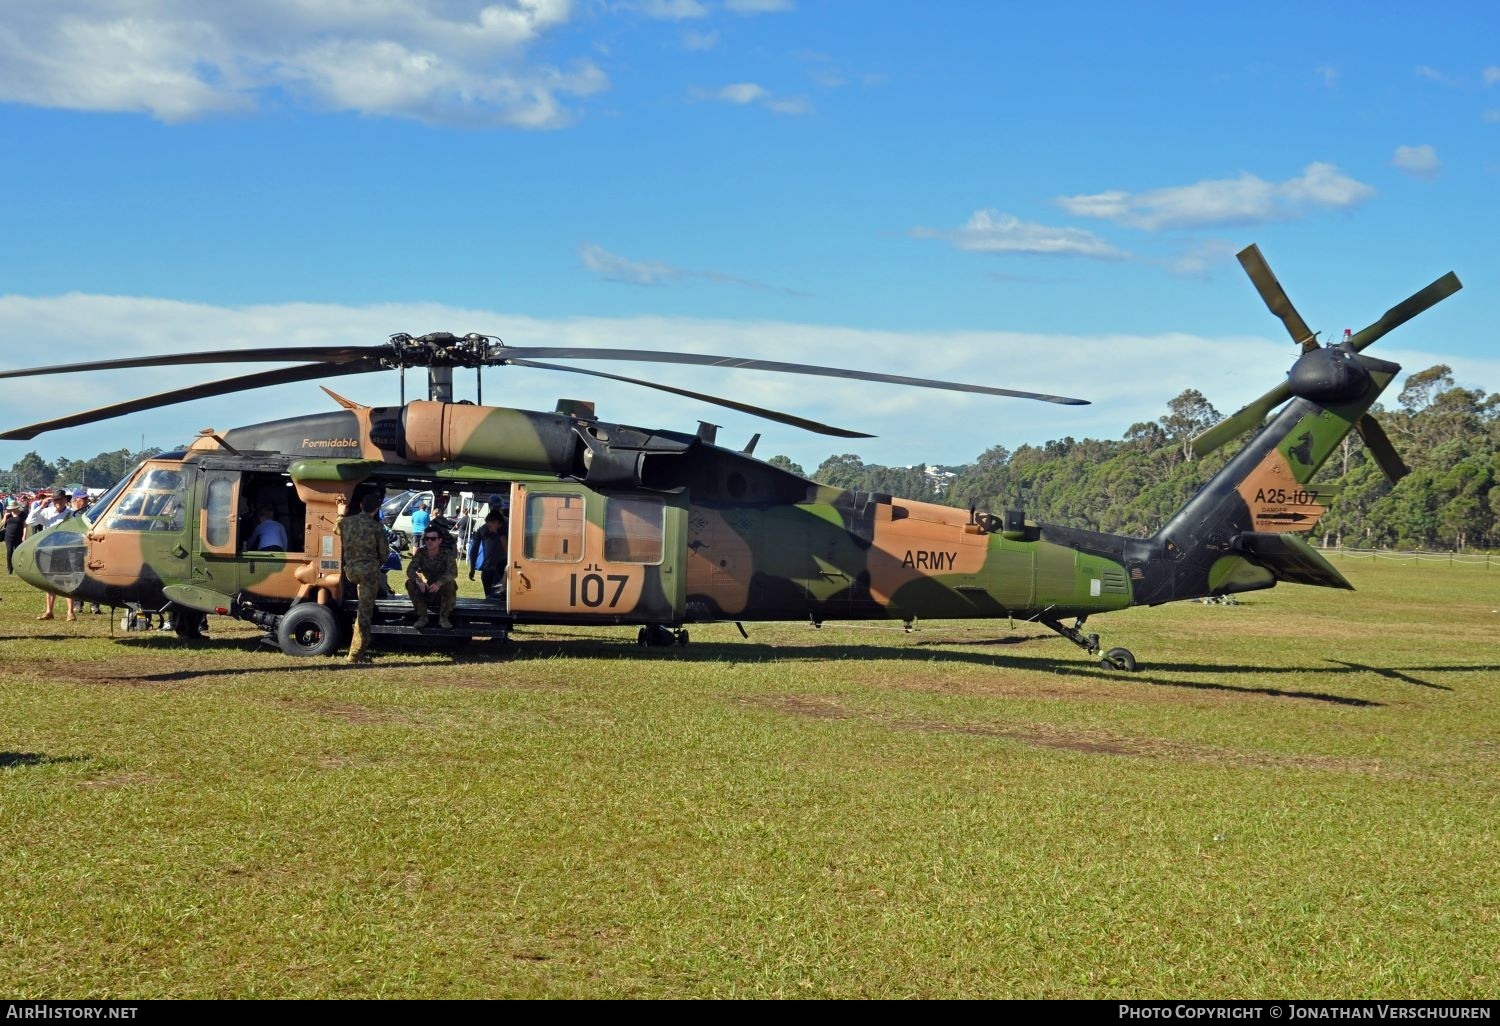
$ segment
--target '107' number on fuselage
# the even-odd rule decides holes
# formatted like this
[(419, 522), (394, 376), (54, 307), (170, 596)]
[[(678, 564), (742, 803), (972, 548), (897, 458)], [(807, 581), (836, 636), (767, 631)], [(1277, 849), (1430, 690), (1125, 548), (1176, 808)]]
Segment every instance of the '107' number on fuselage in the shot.
[(612, 574), (606, 576), (595, 573), (588, 573), (581, 575), (575, 573), (570, 575), (568, 604), (575, 607), (581, 604), (587, 607), (596, 608), (605, 604), (606, 592), (606, 581), (614, 585), (613, 593), (608, 598), (608, 608), (615, 608), (618, 604), (626, 584), (629, 579), (628, 575)]

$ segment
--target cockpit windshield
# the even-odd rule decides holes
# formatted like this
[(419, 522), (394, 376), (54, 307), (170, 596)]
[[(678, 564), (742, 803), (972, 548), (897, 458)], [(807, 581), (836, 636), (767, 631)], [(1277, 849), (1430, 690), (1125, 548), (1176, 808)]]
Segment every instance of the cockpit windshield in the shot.
[(181, 468), (174, 466), (153, 466), (148, 463), (136, 475), (114, 506), (106, 512), (103, 526), (106, 531), (144, 532), (149, 531), (177, 531), (183, 527), (184, 493)]
[(117, 482), (90, 505), (82, 514), (84, 520), (92, 526), (109, 509), (111, 505), (128, 484), (132, 481), (143, 464), (139, 464), (129, 472), (122, 476)]

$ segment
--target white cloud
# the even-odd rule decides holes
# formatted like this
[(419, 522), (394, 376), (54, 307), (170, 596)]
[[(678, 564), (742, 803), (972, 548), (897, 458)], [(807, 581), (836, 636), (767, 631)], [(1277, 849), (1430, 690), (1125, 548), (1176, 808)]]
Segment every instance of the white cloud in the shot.
[(565, 124), (573, 115), (566, 98), (590, 95), (608, 87), (604, 73), (586, 61), (565, 69), (531, 61), (527, 49), (571, 18), (571, 0), (382, 0), (378, 2), (283, 0), (60, 0), (8, 10), (0, 41), (0, 100), (65, 109), (147, 113), (163, 121), (177, 122), (228, 110), (253, 109), (270, 93), (295, 96), (313, 107), (442, 122), (546, 128)]
[(719, 284), (729, 284), (761, 291), (778, 292), (789, 295), (801, 295), (805, 294), (717, 271), (681, 269), (656, 261), (636, 261), (614, 254), (594, 243), (586, 243), (580, 246), (580, 256), (586, 268), (605, 280), (643, 286), (658, 286), (687, 279), (700, 279)]
[(1450, 85), (1454, 84), (1453, 79), (1448, 75), (1438, 70), (1426, 65), (1419, 65), (1414, 69), (1414, 73), (1419, 77), (1446, 85)]
[(1332, 88), (1338, 84), (1340, 77), (1340, 69), (1336, 66), (1328, 64), (1324, 64), (1318, 66), (1315, 70), (1317, 75), (1323, 82), (1325, 86)]
[(683, 272), (661, 263), (635, 261), (616, 255), (593, 243), (586, 243), (580, 247), (580, 254), (586, 268), (607, 280), (635, 285), (658, 286), (682, 277)]
[[(516, 368), (486, 371), (483, 396), (487, 403), (545, 410), (561, 395), (596, 399), (605, 420), (690, 431), (698, 418), (722, 424), (726, 445), (764, 431), (760, 454), (784, 453), (810, 469), (831, 453), (855, 451), (875, 463), (967, 462), (998, 440), (1011, 447), (1064, 436), (1120, 438), (1131, 423), (1161, 417), (1169, 400), (1187, 387), (1199, 388), (1220, 410), (1234, 410), (1273, 384), (1292, 360), (1279, 325), (1254, 306), (1245, 308), (1246, 322), (1261, 335), (1070, 335), (1005, 332), (875, 331), (814, 324), (656, 317), (540, 319), (506, 312), (429, 304), (213, 306), (160, 299), (76, 294), (50, 297), (0, 296), (0, 337), (28, 339), (27, 348), (0, 351), (0, 366), (11, 368), (62, 360), (100, 359), (182, 352), (184, 339), (213, 339), (187, 348), (244, 350), (285, 345), (379, 345), (394, 331), (492, 332), (513, 344), (636, 348), (753, 357), (969, 382), (1093, 399), (1093, 406), (1072, 407), (851, 381), (720, 369), (612, 363), (590, 367), (732, 398), (884, 437), (854, 442), (813, 435), (693, 401), (611, 382)], [(219, 428), (331, 410), (333, 405), (313, 381), (185, 404), (0, 445), (0, 465), (9, 465), (34, 448), (46, 458), (84, 458), (125, 446), (177, 444), (207, 425)], [(200, 366), (0, 381), (0, 403), (6, 428), (272, 365)], [(1448, 362), (1461, 381), (1493, 388), (1500, 379), (1500, 359), (1399, 350), (1394, 345), (1379, 354), (1413, 368)], [(327, 386), (364, 404), (398, 403), (398, 377), (385, 372), (327, 379)], [(472, 398), (473, 374), (455, 376), (460, 398)], [(408, 398), (421, 388), (408, 374)], [(965, 429), (985, 423), (984, 438)]]
[(718, 46), (720, 39), (719, 33), (715, 31), (684, 31), (680, 37), (683, 48), (689, 51), (701, 52), (714, 49)]
[(725, 0), (724, 6), (729, 11), (742, 14), (753, 14), (783, 12), (794, 10), (795, 6), (793, 0)]
[(748, 104), (768, 97), (769, 93), (761, 86), (755, 83), (744, 82), (727, 85), (711, 94), (713, 98), (734, 104)]
[(1500, 81), (1500, 66), (1488, 66), (1483, 69), (1482, 74), (1483, 81), (1486, 86), (1492, 85)]
[(698, 0), (639, 0), (633, 7), (648, 18), (660, 20), (687, 20), (708, 17), (708, 9)]
[(943, 239), (961, 250), (994, 253), (1020, 253), (1081, 256), (1108, 259), (1121, 258), (1125, 255), (1097, 236), (1085, 230), (1024, 222), (1012, 215), (1000, 213), (993, 209), (977, 210), (960, 228), (948, 230), (920, 227), (910, 230), (913, 237)]
[(766, 102), (767, 108), (779, 114), (794, 115), (803, 115), (812, 113), (812, 104), (807, 97), (787, 97), (771, 99)]
[(696, 99), (722, 102), (740, 106), (755, 104), (782, 115), (804, 115), (812, 112), (812, 104), (806, 97), (794, 96), (777, 96), (756, 82), (739, 82), (712, 89), (693, 88), (691, 95)]
[(1293, 219), (1311, 208), (1349, 209), (1373, 197), (1376, 190), (1343, 174), (1332, 164), (1317, 162), (1308, 165), (1300, 176), (1277, 184), (1245, 172), (1235, 179), (1219, 179), (1137, 193), (1116, 190), (1095, 194), (1058, 197), (1055, 202), (1064, 210), (1077, 216), (1096, 218), (1144, 230), (1262, 223)]
[(1441, 171), (1441, 165), (1434, 148), (1430, 145), (1421, 145), (1417, 146), (1399, 146), (1395, 149), (1391, 163), (1399, 169), (1413, 176), (1424, 178), (1433, 178)]

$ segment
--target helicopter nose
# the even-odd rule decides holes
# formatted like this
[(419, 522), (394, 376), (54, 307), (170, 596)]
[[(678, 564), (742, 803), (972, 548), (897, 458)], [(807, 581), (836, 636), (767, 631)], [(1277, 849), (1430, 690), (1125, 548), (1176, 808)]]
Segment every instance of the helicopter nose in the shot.
[(71, 523), (65, 523), (25, 542), (14, 551), (13, 560), (16, 573), (27, 583), (43, 590), (65, 595), (75, 593), (85, 580), (86, 540), (80, 531), (73, 529)]

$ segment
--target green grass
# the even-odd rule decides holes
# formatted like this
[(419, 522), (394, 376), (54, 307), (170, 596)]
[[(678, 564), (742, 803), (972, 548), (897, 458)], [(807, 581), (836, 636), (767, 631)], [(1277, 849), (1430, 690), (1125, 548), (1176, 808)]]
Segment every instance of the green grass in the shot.
[(1034, 624), (930, 623), (916, 631), (805, 625), (695, 627), (689, 648), (638, 650), (632, 630), (527, 630), (501, 655), (480, 642), (456, 654), (385, 651), (371, 668), (282, 657), (243, 626), (216, 618), (207, 644), (110, 632), (105, 616), (38, 624), (39, 594), (0, 577), (0, 991), (16, 996), (171, 997), (893, 997), (1475, 997), (1497, 992), (1500, 892), (1494, 837), (1500, 817), (1500, 569), (1397, 566), (1341, 561), (1356, 594), (1286, 586), (1231, 607), (1185, 604), (1100, 617), (1089, 626), (1142, 660), (1136, 675), (1108, 673)]

